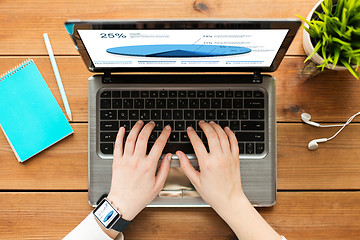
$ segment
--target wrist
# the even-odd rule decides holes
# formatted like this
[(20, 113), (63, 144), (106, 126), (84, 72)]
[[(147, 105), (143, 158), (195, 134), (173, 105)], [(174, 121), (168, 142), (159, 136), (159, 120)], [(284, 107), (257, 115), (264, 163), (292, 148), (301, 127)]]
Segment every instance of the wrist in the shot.
[(235, 210), (236, 211), (242, 212), (240, 211), (245, 207), (252, 206), (250, 202), (247, 198), (243, 191), (242, 191), (237, 194), (232, 196), (224, 202), (215, 206), (211, 207), (224, 219), (228, 217), (226, 216), (233, 216)]
[(97, 223), (103, 232), (109, 236), (110, 238), (115, 239), (119, 233), (118, 231), (111, 229), (107, 229), (95, 218), (97, 217), (94, 217)]
[(114, 200), (116, 199), (120, 199), (112, 196), (111, 192), (107, 198), (111, 203), (119, 212), (122, 216), (123, 219), (128, 221), (132, 221), (135, 217), (137, 214), (132, 213), (131, 207), (126, 205), (119, 201)]

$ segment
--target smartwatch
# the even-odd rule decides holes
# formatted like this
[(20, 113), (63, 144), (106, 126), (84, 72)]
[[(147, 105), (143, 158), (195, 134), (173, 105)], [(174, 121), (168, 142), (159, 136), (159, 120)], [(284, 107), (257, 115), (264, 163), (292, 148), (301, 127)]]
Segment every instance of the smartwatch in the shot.
[(107, 229), (113, 229), (119, 232), (123, 232), (123, 230), (132, 222), (126, 220), (122, 218), (122, 216), (118, 210), (112, 204), (108, 199), (104, 198), (93, 211), (93, 214), (98, 221)]

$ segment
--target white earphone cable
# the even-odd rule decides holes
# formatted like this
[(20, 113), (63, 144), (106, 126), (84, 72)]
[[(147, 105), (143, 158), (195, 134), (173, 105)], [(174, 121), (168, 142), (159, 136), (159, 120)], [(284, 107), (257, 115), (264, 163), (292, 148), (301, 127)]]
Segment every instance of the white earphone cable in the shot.
[[(356, 116), (360, 115), (360, 112), (357, 113), (353, 115), (353, 116), (349, 118), (347, 122), (343, 125), (339, 125), (337, 126), (342, 126), (333, 136), (327, 139), (328, 141), (331, 140), (337, 136), (349, 123), (350, 125), (350, 123)], [(331, 126), (330, 124), (329, 126)], [(335, 126), (334, 124), (333, 126)]]

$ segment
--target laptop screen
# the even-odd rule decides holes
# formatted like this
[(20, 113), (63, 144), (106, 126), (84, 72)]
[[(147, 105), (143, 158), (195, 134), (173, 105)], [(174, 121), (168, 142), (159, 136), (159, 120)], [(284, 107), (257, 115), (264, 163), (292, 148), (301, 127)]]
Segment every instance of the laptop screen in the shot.
[(253, 30), (202, 30), (78, 30), (79, 34), (89, 55), (93, 62), (95, 67), (203, 67), (258, 67), (270, 67), (288, 31), (287, 29)]
[(152, 22), (148, 21), (132, 22), (88, 22), (66, 22), (67, 29), (72, 26), (72, 36), (85, 62), (91, 71), (151, 71), (155, 70), (162, 71), (254, 71), (274, 71), (279, 65), (299, 26), (299, 21), (276, 21), (272, 20), (264, 21), (216, 21), (190, 21), (186, 22), (180, 21), (160, 21)]

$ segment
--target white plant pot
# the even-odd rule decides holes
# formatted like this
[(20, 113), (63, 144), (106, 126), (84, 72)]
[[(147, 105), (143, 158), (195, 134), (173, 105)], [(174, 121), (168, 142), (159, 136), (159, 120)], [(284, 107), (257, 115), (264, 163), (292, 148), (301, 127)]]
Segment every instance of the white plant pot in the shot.
[[(309, 34), (304, 28), (303, 33), (303, 47), (306, 54), (308, 56), (314, 51), (314, 47), (311, 41), (311, 39)], [(320, 0), (314, 7), (310, 12), (306, 19), (306, 20), (311, 21), (312, 18), (314, 14), (314, 11), (318, 10), (319, 13), (322, 10), (317, 8), (321, 8), (321, 2), (323, 2), (323, 0)], [(320, 65), (323, 63), (324, 59), (317, 53), (315, 53), (312, 57), (311, 59), (315, 64)], [(332, 64), (328, 64), (326, 67), (326, 68), (336, 70), (347, 70), (347, 68), (343, 66), (336, 66), (334, 69)], [(307, 23), (305, 23), (303, 24), (307, 27), (309, 27)]]

